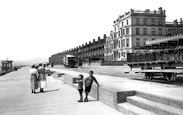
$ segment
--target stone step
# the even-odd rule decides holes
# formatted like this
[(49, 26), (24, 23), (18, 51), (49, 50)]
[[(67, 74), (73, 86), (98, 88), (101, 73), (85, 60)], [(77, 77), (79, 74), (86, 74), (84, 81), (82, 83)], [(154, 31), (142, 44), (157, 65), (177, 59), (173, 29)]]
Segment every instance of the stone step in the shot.
[(158, 115), (154, 113), (146, 110), (133, 105), (129, 103), (125, 102), (126, 103), (121, 103), (116, 106), (118, 106), (118, 110), (124, 114), (125, 115)]
[(179, 99), (172, 98), (164, 95), (154, 94), (142, 92), (136, 91), (136, 96), (139, 96), (146, 99), (154, 101), (167, 105), (173, 106), (174, 107), (183, 109), (183, 101)]
[(140, 97), (136, 96), (129, 96), (131, 97), (127, 97), (127, 102), (134, 105), (146, 110), (150, 111), (159, 115), (183, 115), (183, 111), (182, 109), (167, 105), (153, 101)]

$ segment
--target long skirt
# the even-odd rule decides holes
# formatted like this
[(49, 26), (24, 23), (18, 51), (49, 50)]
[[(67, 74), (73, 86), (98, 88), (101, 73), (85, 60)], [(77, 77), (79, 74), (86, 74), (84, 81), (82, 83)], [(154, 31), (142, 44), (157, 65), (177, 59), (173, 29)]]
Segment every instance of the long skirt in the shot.
[(30, 82), (31, 86), (31, 89), (37, 89), (38, 87), (37, 77), (36, 74), (31, 74), (31, 84)]
[(39, 82), (39, 88), (43, 88), (47, 87), (47, 83), (46, 80), (42, 80), (40, 81)]

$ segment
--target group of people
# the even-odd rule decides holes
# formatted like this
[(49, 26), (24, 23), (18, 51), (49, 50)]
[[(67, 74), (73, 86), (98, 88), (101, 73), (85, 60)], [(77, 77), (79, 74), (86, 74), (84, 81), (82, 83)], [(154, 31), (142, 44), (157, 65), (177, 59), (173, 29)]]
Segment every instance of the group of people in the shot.
[(30, 70), (29, 71), (31, 75), (30, 81), (31, 83), (30, 82), (31, 86), (31, 93), (37, 94), (36, 93), (36, 89), (40, 88), (40, 92), (44, 92), (44, 88), (46, 87), (46, 71), (45, 67), (46, 65), (41, 63), (36, 66), (35, 64), (32, 65)]
[[(40, 88), (40, 92), (44, 92), (44, 88), (45, 88), (47, 84), (46, 81), (46, 71), (45, 67), (46, 65), (41, 63), (37, 66), (34, 64), (32, 65), (30, 70), (29, 71), (31, 75), (30, 81), (31, 87), (31, 93), (32, 93), (36, 94), (36, 90), (39, 88)], [(97, 84), (98, 87), (99, 85), (99, 84), (97, 80), (93, 75), (94, 73), (93, 71), (89, 71), (89, 76), (84, 79), (84, 76), (81, 74), (78, 75), (78, 79), (76, 81), (78, 84), (78, 90), (80, 98), (78, 101), (79, 102), (84, 102), (82, 101), (87, 102), (88, 100), (88, 95), (92, 87), (93, 81)], [(85, 97), (83, 101), (83, 98), (83, 91), (85, 91)]]
[[(94, 81), (97, 85), (98, 87), (99, 85), (99, 84), (96, 78), (93, 76), (94, 72), (93, 71), (89, 71), (89, 76), (84, 79), (84, 76), (81, 74), (78, 75), (78, 79), (76, 81), (78, 84), (78, 91), (80, 96), (80, 100), (79, 98), (78, 102), (84, 102), (82, 101), (87, 102), (88, 100), (88, 95), (91, 89), (93, 82)], [(83, 88), (84, 90), (83, 86), (85, 86), (85, 97), (83, 101)]]

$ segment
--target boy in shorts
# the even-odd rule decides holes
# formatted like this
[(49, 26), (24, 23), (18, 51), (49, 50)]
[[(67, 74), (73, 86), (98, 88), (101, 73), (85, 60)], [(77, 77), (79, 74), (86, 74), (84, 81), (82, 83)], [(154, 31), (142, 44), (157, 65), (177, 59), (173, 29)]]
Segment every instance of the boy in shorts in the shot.
[(99, 87), (99, 84), (95, 77), (93, 75), (94, 72), (93, 71), (89, 71), (89, 76), (85, 78), (84, 83), (85, 81), (85, 92), (86, 98), (85, 96), (84, 102), (87, 102), (88, 100), (88, 95), (91, 89), (93, 82), (94, 80), (95, 82)]
[(79, 99), (78, 102), (83, 102), (83, 94), (82, 96), (83, 90), (83, 76), (84, 75), (80, 74), (79, 73), (78, 78), (76, 81), (78, 84), (78, 89), (80, 97), (80, 101)]

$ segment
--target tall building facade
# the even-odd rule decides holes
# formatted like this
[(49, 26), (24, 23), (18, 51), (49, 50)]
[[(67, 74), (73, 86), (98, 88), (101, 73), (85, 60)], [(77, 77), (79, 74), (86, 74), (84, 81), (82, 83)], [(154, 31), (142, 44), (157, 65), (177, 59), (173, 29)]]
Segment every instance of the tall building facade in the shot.
[(119, 16), (114, 22), (113, 26), (114, 30), (110, 32), (110, 36), (107, 37), (105, 47), (105, 60), (108, 61), (126, 61), (127, 55), (127, 53), (130, 53), (137, 52), (140, 47), (144, 46), (147, 40), (153, 40), (161, 38), (166, 36), (171, 35), (177, 34), (182, 32), (182, 18), (179, 23), (175, 19), (174, 23), (167, 23), (166, 20), (166, 11), (162, 9), (162, 7), (161, 6), (158, 10), (150, 11), (151, 10), (147, 9), (144, 11), (134, 10), (132, 9), (124, 14)]

